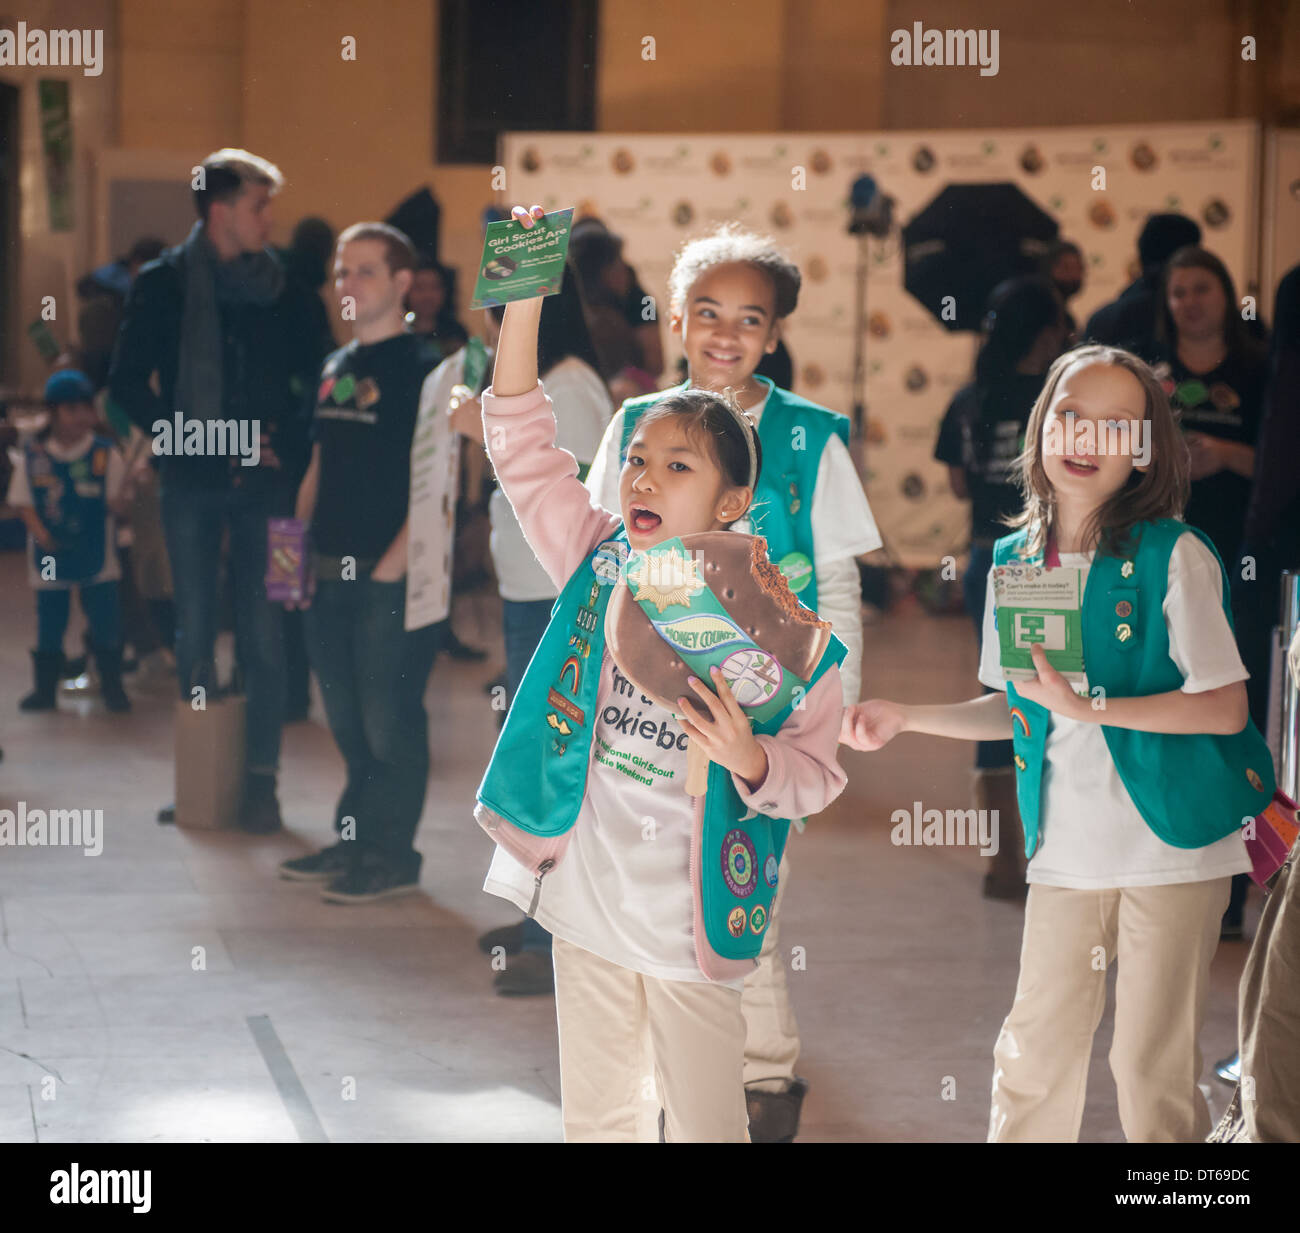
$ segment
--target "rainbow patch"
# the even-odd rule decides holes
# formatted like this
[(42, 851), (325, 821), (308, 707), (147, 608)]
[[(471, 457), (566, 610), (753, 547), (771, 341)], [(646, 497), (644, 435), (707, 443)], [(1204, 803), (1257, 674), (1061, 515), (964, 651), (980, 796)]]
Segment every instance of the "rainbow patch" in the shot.
[(1013, 725), (1018, 721), (1025, 739), (1030, 737), (1030, 730), (1028, 722), (1022, 711), (1017, 707), (1011, 707), (1010, 713)]

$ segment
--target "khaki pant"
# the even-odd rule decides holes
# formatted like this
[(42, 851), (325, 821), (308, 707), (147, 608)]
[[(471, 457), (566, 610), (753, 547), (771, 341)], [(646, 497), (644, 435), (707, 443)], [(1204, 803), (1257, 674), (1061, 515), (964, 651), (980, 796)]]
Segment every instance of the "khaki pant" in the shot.
[[(623, 968), (557, 937), (553, 943), (561, 1080), (562, 1113), (566, 1142), (617, 1141), (635, 1142), (644, 1135), (637, 1114), (657, 1092), (665, 1113), (665, 1138), (670, 1142), (748, 1142), (748, 1121), (742, 1081), (745, 1032), (739, 991), (711, 983), (660, 980)], [(643, 1064), (642, 1039), (647, 1039), (654, 1058), (649, 1072)]]
[(745, 979), (742, 1004), (746, 1030), (744, 1082), (762, 1090), (783, 1091), (793, 1078), (800, 1047), (797, 1023), (789, 999), (784, 956), (778, 953), (779, 910), (785, 894), (789, 867), (788, 857), (783, 856), (779, 869), (777, 895), (773, 903), (758, 965)]
[(1230, 889), (1229, 877), (1202, 882), (1092, 891), (1030, 885), (1019, 976), (1013, 1007), (1003, 1025), (996, 1044), (989, 1141), (1076, 1141), (1082, 1118), (1093, 1037), (1104, 1011), (1107, 965), (1118, 962), (1114, 1037), (1108, 1060), (1116, 1083), (1121, 1124), (1128, 1142), (1202, 1141), (1210, 1130), (1209, 1110), (1197, 1084), (1203, 1061), (1197, 1042), (1209, 986), (1209, 971)]

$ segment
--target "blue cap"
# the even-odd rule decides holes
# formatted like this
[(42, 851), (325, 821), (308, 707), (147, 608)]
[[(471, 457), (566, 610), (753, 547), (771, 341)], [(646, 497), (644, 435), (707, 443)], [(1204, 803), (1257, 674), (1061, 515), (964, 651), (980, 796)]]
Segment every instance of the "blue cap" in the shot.
[(77, 370), (65, 369), (54, 373), (47, 381), (44, 392), (44, 399), (48, 405), (72, 402), (93, 402), (95, 394), (94, 386), (85, 374)]

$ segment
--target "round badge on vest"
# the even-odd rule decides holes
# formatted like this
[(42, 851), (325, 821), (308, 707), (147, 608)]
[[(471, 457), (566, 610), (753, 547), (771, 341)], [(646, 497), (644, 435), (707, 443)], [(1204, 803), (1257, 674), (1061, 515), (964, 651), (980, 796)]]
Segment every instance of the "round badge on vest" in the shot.
[(809, 584), (813, 575), (813, 564), (807, 555), (798, 551), (792, 551), (784, 556), (777, 564), (786, 579), (791, 591), (797, 594)]
[(749, 917), (750, 930), (756, 935), (761, 934), (767, 923), (767, 912), (761, 904), (755, 906), (752, 910)]
[(753, 842), (744, 830), (734, 829), (727, 833), (722, 846), (722, 865), (724, 880), (732, 894), (741, 898), (750, 896), (755, 888), (755, 876), (756, 852)]
[(729, 914), (727, 923), (728, 929), (732, 936), (738, 938), (744, 935), (746, 924), (746, 911), (741, 907), (736, 907)]

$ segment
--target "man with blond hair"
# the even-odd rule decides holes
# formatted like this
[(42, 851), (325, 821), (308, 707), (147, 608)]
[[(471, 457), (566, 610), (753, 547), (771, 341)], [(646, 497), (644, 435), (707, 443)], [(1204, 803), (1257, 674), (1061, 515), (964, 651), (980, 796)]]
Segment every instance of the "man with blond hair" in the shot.
[(293, 494), (307, 463), (306, 411), (318, 366), (331, 347), (298, 280), (289, 280), (270, 247), (274, 198), (284, 179), (275, 164), (241, 149), (222, 149), (194, 168), (191, 181), (198, 219), (185, 241), (142, 268), (131, 289), (109, 376), (109, 395), (153, 441), (154, 462), (160, 467), (162, 520), (174, 579), (178, 681), (182, 698), (190, 700), (194, 686), (213, 687), (213, 653), (219, 614), (218, 589), (223, 538), (228, 536), (237, 652), (246, 691), (246, 770), (239, 824), (251, 833), (267, 833), (281, 827), (276, 787), (285, 687), (280, 612), (265, 599), (267, 518), (292, 514)]

